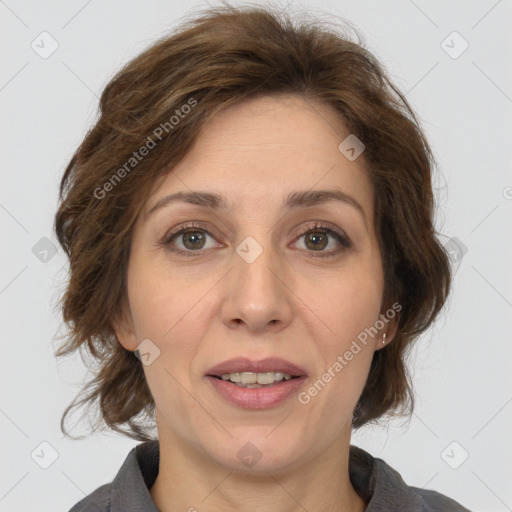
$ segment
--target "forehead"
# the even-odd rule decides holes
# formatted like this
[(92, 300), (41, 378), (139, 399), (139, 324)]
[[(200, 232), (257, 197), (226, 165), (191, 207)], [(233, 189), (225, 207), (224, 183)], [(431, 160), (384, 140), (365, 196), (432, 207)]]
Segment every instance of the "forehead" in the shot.
[(235, 209), (247, 203), (258, 203), (263, 207), (275, 202), (282, 203), (288, 192), (335, 188), (355, 197), (370, 211), (373, 193), (362, 156), (351, 162), (339, 149), (339, 145), (350, 133), (335, 110), (328, 105), (294, 95), (280, 95), (259, 97), (237, 103), (219, 112), (206, 122), (187, 156), (156, 184), (147, 203), (146, 212), (165, 194), (198, 190), (210, 190), (227, 197), (229, 209)]

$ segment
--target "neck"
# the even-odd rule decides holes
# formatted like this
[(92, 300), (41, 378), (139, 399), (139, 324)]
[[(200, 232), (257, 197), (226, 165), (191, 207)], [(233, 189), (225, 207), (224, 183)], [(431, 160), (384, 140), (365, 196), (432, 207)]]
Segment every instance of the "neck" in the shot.
[(327, 447), (324, 453), (301, 464), (297, 463), (289, 467), (255, 473), (251, 472), (238, 472), (221, 465), (168, 430), (159, 429), (160, 461), (159, 473), (150, 491), (152, 498), (160, 512), (200, 512), (204, 510), (230, 512), (249, 512), (264, 511), (295, 512), (299, 510), (314, 510), (320, 512), (364, 512), (366, 504), (351, 485), (348, 470), (350, 431), (347, 439), (341, 439), (334, 445)]

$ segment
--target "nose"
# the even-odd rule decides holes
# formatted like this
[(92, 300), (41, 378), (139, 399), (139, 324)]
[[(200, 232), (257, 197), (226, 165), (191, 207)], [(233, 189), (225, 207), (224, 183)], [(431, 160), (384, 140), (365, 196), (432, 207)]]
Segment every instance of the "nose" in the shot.
[(245, 329), (252, 333), (263, 332), (277, 332), (285, 328), (291, 321), (293, 312), (292, 301), (293, 293), (289, 286), (290, 278), (287, 271), (286, 266), (272, 249), (270, 242), (261, 245), (255, 238), (247, 237), (238, 247), (233, 256), (233, 266), (226, 277), (224, 283), (222, 311), (222, 318), (225, 325), (232, 329)]

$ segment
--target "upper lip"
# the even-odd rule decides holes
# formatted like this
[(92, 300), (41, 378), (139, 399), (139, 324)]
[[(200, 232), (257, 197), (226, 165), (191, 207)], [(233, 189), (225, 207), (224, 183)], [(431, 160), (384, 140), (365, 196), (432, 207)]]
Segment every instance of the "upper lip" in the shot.
[(207, 371), (206, 375), (219, 377), (225, 374), (240, 372), (246, 372), (263, 373), (280, 371), (295, 376), (302, 376), (307, 375), (304, 369), (293, 363), (281, 358), (275, 357), (267, 358), (259, 360), (253, 360), (243, 357), (239, 357), (224, 361), (214, 366)]

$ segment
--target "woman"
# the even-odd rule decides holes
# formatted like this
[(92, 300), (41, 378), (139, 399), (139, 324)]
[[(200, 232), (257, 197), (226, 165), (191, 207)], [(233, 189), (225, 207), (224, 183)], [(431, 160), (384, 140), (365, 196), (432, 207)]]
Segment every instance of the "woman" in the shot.
[(111, 429), (143, 442), (131, 451), (113, 482), (102, 486), (74, 506), (71, 511), (238, 511), (461, 511), (467, 509), (440, 493), (408, 486), (392, 467), (350, 443), (351, 431), (390, 413), (411, 414), (414, 401), (403, 357), (415, 339), (431, 325), (444, 304), (450, 287), (449, 262), (432, 226), (431, 151), (406, 100), (388, 80), (379, 63), (369, 52), (343, 35), (311, 23), (299, 25), (271, 9), (225, 7), (208, 10), (131, 61), (109, 83), (101, 96), (101, 116), (72, 158), (61, 183), (61, 203), (55, 219), (56, 233), (70, 260), (70, 281), (63, 300), (63, 315), (71, 330), (58, 356), (84, 348), (97, 362), (97, 375), (70, 408), (99, 402), (102, 422)]

